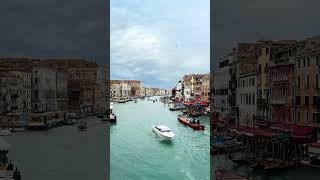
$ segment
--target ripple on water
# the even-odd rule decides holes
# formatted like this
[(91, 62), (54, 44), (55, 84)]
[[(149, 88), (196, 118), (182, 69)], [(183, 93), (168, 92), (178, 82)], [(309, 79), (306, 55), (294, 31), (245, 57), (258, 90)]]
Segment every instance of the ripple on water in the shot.
[[(209, 179), (210, 172), (209, 163), (210, 156), (209, 153), (209, 143), (210, 135), (208, 130), (210, 130), (208, 117), (202, 117), (201, 122), (206, 124), (206, 130), (203, 132), (199, 132), (180, 124), (177, 120), (177, 116), (178, 112), (174, 112), (170, 111), (160, 103), (153, 103), (149, 101), (138, 101), (138, 103), (115, 104), (114, 108), (118, 118), (117, 124), (111, 127), (110, 133), (111, 147), (111, 180), (126, 179), (138, 180), (147, 179), (157, 180), (160, 179), (172, 180), (183, 179), (191, 180), (195, 179), (204, 180)], [(151, 126), (155, 124), (163, 124), (171, 128), (175, 135), (171, 143), (167, 141), (163, 141), (152, 132)]]

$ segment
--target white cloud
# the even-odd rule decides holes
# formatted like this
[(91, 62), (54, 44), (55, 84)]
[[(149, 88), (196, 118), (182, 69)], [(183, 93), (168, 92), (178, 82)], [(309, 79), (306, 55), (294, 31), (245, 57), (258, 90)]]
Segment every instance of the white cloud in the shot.
[(209, 72), (210, 61), (209, 42), (210, 37), (209, 32), (209, 8), (206, 6), (209, 0), (197, 1), (187, 1), (186, 5), (182, 6), (178, 3), (157, 1), (149, 1), (142, 5), (126, 0), (128, 1), (117, 1), (117, 3), (111, 3), (111, 78), (136, 78), (143, 81), (147, 81), (149, 85), (166, 86), (173, 86), (184, 74)]

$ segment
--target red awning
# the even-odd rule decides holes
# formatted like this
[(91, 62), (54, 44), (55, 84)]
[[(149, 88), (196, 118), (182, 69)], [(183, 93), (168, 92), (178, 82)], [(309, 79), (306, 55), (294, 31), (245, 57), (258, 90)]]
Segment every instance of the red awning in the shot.
[(196, 101), (195, 104), (199, 104), (203, 106), (208, 106), (208, 103), (210, 102), (206, 101)]
[(311, 133), (314, 129), (314, 127), (306, 126), (298, 126), (300, 125), (293, 127), (293, 135), (296, 136), (306, 136)]
[(276, 134), (273, 133), (265, 130), (262, 130), (250, 127), (241, 126), (237, 127), (238, 126), (234, 126), (232, 127), (239, 131), (245, 132), (252, 133), (256, 136), (267, 137), (271, 137)]
[(320, 143), (312, 143), (307, 145), (310, 147), (317, 148), (319, 148), (320, 150)]
[(299, 125), (283, 123), (284, 122), (275, 122), (277, 123), (272, 123), (270, 127), (272, 128), (281, 130), (286, 131), (292, 131), (293, 136), (305, 136), (309, 134), (313, 131), (315, 127), (309, 126)]

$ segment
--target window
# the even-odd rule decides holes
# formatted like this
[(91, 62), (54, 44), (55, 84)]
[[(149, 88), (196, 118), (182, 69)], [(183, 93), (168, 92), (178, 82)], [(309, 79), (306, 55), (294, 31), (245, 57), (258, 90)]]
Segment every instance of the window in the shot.
[(307, 88), (309, 88), (309, 75), (307, 75)]
[(269, 48), (266, 48), (266, 55), (270, 54), (269, 53)]
[(300, 76), (298, 76), (298, 88), (300, 88)]
[(306, 120), (307, 123), (309, 120), (309, 112), (305, 112)]
[(317, 96), (313, 96), (313, 106), (316, 106), (317, 104)]
[(251, 105), (251, 93), (249, 93), (249, 105)]
[(37, 99), (38, 99), (38, 90), (34, 90), (34, 98)]
[(316, 56), (316, 65), (319, 65), (319, 56)]
[(308, 56), (307, 61), (308, 68), (310, 65), (310, 58)]
[(298, 68), (300, 68), (301, 60), (302, 59), (298, 59)]
[(306, 59), (304, 57), (303, 59), (303, 67), (305, 67), (306, 63)]
[(259, 74), (261, 71), (261, 64), (259, 64)]
[(254, 93), (252, 94), (253, 96), (252, 100), (253, 98), (253, 105), (255, 105), (255, 94)]
[(38, 82), (38, 78), (36, 76), (35, 78), (34, 81), (35, 79), (35, 84), (39, 83)]
[(318, 81), (318, 74), (316, 74), (316, 88), (320, 87), (319, 86)]
[(297, 112), (297, 122), (300, 122), (300, 112)]
[(305, 96), (305, 105), (309, 105), (309, 96)]
[(255, 83), (254, 82), (254, 78), (252, 78), (252, 85), (253, 87)]
[(300, 96), (296, 96), (296, 105), (301, 105), (301, 97)]
[(246, 100), (245, 104), (248, 104), (248, 94), (246, 94)]

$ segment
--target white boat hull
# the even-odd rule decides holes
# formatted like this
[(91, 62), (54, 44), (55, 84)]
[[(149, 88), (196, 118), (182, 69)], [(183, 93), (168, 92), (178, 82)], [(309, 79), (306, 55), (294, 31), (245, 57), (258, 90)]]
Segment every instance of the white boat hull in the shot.
[(156, 135), (162, 139), (166, 140), (170, 140), (168, 141), (172, 140), (173, 137), (169, 136), (167, 136), (162, 133), (153, 126), (152, 125), (152, 130)]

